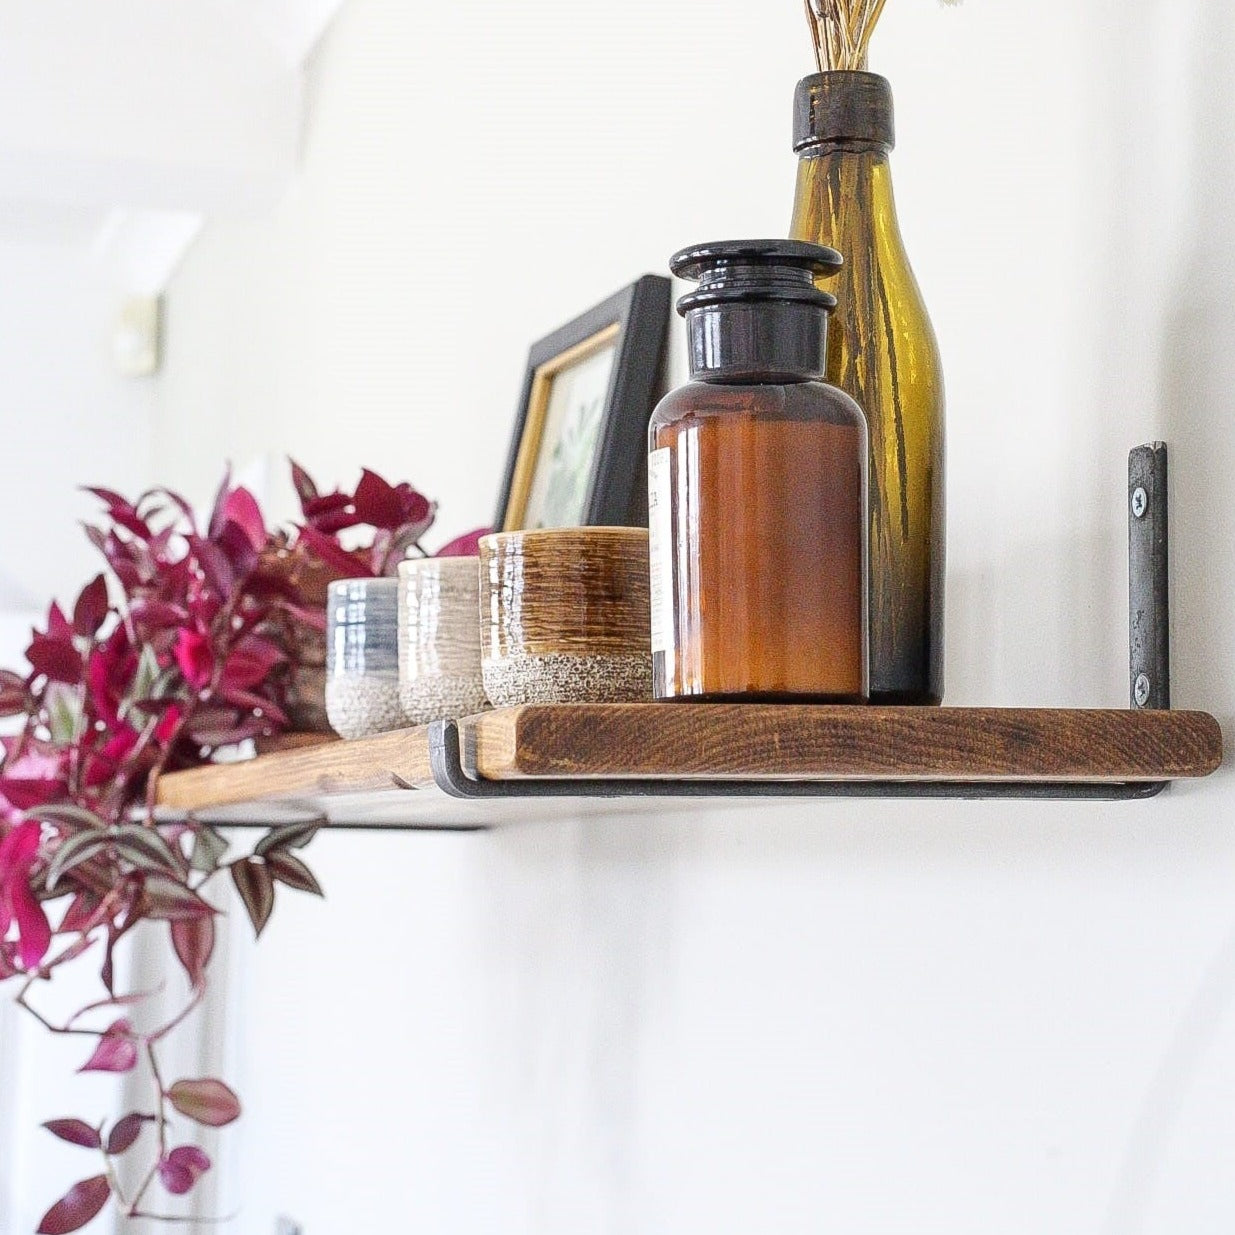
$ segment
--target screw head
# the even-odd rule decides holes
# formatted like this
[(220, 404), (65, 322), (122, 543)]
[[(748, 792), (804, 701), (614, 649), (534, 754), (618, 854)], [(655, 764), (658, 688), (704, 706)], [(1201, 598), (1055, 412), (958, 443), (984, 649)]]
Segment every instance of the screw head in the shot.
[(1149, 700), (1151, 687), (1150, 680), (1146, 674), (1142, 673), (1137, 676), (1134, 685), (1134, 699), (1138, 707), (1145, 707)]
[(1133, 515), (1138, 519), (1142, 518), (1146, 512), (1148, 504), (1148, 499), (1146, 490), (1142, 487), (1138, 486), (1133, 492), (1131, 502), (1131, 507)]

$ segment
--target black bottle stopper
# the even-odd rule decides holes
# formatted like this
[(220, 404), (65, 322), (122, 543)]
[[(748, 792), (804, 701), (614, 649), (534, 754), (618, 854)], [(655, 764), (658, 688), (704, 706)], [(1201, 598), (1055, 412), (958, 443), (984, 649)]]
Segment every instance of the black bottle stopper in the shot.
[(833, 296), (816, 288), (815, 279), (834, 275), (843, 263), (840, 254), (830, 248), (792, 240), (756, 240), (702, 244), (679, 251), (669, 262), (673, 274), (699, 283), (699, 288), (680, 299), (677, 310), (687, 319), (692, 377), (703, 381), (775, 383), (822, 379), (825, 367), (827, 317), (837, 303)]

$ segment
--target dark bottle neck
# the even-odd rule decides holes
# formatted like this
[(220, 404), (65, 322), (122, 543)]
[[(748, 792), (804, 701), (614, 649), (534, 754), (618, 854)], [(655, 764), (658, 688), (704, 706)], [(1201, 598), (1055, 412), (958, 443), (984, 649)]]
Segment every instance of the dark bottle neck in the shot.
[(890, 151), (895, 145), (894, 110), (890, 83), (880, 75), (861, 71), (831, 71), (810, 76), (797, 83), (794, 104), (794, 149), (802, 158), (838, 149)]
[(691, 310), (687, 315), (691, 377), (695, 380), (732, 383), (787, 384), (822, 380), (825, 370), (827, 311), (820, 307), (800, 302), (764, 302), (714, 304)]

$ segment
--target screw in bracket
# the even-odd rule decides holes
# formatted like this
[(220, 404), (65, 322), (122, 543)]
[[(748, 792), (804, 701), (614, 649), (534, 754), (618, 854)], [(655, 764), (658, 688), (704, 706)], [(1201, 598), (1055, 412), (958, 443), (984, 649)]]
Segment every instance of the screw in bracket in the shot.
[(1149, 701), (1151, 686), (1150, 680), (1146, 674), (1142, 673), (1137, 676), (1134, 685), (1134, 699), (1138, 707), (1144, 708)]
[(1132, 492), (1131, 503), (1131, 507), (1134, 517), (1138, 519), (1142, 518), (1146, 512), (1148, 504), (1148, 498), (1147, 493), (1144, 487), (1139, 486)]

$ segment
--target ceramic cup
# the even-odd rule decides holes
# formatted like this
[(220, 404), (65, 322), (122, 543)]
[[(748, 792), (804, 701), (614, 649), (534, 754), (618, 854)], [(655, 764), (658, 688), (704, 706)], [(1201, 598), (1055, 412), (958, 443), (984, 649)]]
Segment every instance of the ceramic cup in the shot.
[(407, 722), (419, 725), (439, 719), (453, 719), (481, 711), (487, 705), (482, 677), (480, 628), (477, 619), (479, 600), (479, 563), (477, 557), (450, 557), (410, 560), (399, 565), (399, 683), (401, 704)]
[(332, 728), (343, 738), (358, 738), (397, 729), (405, 725), (399, 698), (397, 628), (397, 580), (391, 577), (337, 581), (329, 585), (327, 602), (326, 711)]
[(480, 539), (480, 604), (484, 687), (494, 706), (513, 706), (525, 703), (645, 701), (652, 698), (648, 533), (644, 528), (570, 528), (498, 533)]

